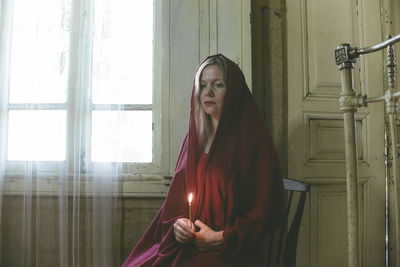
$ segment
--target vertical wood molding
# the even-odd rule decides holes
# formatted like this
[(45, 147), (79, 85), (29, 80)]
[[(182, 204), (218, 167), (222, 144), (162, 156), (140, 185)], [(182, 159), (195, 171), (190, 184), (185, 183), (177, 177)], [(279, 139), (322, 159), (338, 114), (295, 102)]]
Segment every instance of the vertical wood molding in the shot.
[(307, 30), (308, 26), (307, 13), (307, 4), (306, 0), (300, 0), (299, 2), (300, 8), (300, 18), (298, 22), (299, 22), (300, 30), (300, 35), (301, 41), (297, 43), (299, 44), (301, 48), (301, 58), (302, 62), (301, 75), (301, 81), (300, 86), (302, 86), (303, 93), (303, 97), (306, 98), (309, 90), (309, 68), (308, 59), (309, 61), (308, 52), (308, 37)]
[(218, 1), (220, 0), (210, 0), (209, 3), (209, 53), (212, 54), (217, 54), (218, 52), (218, 22), (219, 24), (218, 17)]
[[(301, 108), (303, 104), (302, 102), (306, 86), (305, 73), (306, 62), (304, 52), (306, 33), (304, 29), (305, 11), (305, 1), (291, 1), (285, 0), (286, 12), (286, 66), (287, 74), (288, 102), (288, 176), (303, 179), (304, 175), (303, 171), (304, 155), (304, 135), (303, 114)], [(315, 251), (315, 244), (313, 241), (313, 236), (315, 232), (313, 225), (314, 218), (313, 205), (310, 203), (309, 210), (308, 221), (303, 222), (303, 226), (306, 230), (305, 233), (299, 236), (301, 244), (310, 244), (305, 248), (303, 248), (303, 253), (298, 256), (297, 261), (298, 265), (302, 267), (307, 267), (312, 266), (311, 257)], [(310, 198), (314, 189), (312, 187)]]
[(200, 22), (199, 27), (200, 31), (199, 38), (199, 46), (200, 50), (199, 55), (199, 64), (208, 56), (210, 55), (210, 4), (210, 0), (199, 0), (199, 8), (200, 16), (199, 14)]
[[(169, 118), (170, 110), (170, 90), (171, 86), (170, 75), (170, 43), (170, 34), (171, 30), (170, 19), (170, 0), (156, 1), (156, 5), (161, 5), (161, 10), (156, 11), (161, 13), (161, 25), (158, 26), (161, 28), (161, 44), (156, 44), (156, 50), (160, 45), (161, 62), (160, 78), (156, 80), (156, 87), (159, 82), (161, 98), (160, 102), (161, 108), (161, 114), (166, 114)], [(161, 170), (162, 174), (169, 174), (173, 172), (171, 161), (170, 146), (171, 141), (170, 138), (170, 125), (169, 120), (161, 119), (161, 140), (163, 140), (161, 148)], [(157, 28), (155, 33), (157, 34)]]
[(304, 49), (299, 49), (302, 45), (303, 36), (302, 17), (302, 13), (298, 11), (302, 9), (302, 5), (304, 5), (304, 1), (286, 1), (287, 23), (286, 35), (287, 41), (287, 64), (288, 104), (288, 155), (290, 155), (288, 159), (288, 173), (289, 177), (303, 177), (304, 148), (303, 147), (304, 134), (303, 127), (303, 113), (298, 109), (302, 106), (303, 92), (304, 88), (303, 84), (304, 58), (303, 53)]
[(169, 72), (165, 70), (169, 69), (169, 33), (169, 20), (169, 16), (167, 11), (169, 10), (169, 1), (155, 0), (154, 3), (155, 7), (154, 10), (155, 14), (154, 23), (154, 39), (153, 78), (153, 85), (154, 89), (153, 100), (155, 113), (153, 111), (153, 122), (159, 128), (155, 128), (154, 137), (154, 142), (158, 142), (159, 145), (153, 148), (153, 152), (156, 162), (159, 162), (160, 173), (166, 176), (169, 172), (169, 124), (161, 119), (161, 114), (169, 114)]
[(250, 21), (251, 5), (251, 1), (245, 0), (241, 0), (241, 6), (242, 14), (241, 18), (242, 24), (241, 36), (242, 44), (241, 59), (242, 65), (242, 69), (246, 78), (246, 82), (251, 91), (252, 89), (252, 56), (251, 45), (252, 47), (251, 40), (251, 25)]

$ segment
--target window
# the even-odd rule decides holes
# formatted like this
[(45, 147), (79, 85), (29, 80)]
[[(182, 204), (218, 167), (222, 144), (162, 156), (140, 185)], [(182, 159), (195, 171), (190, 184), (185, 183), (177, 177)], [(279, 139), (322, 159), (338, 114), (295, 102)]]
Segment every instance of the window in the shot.
[(7, 115), (0, 125), (6, 132), (6, 156), (8, 165), (12, 168), (25, 161), (42, 161), (44, 166), (51, 166), (71, 159), (90, 164), (100, 164), (106, 162), (124, 162), (125, 172), (156, 172), (159, 167), (159, 158), (155, 132), (159, 126), (157, 97), (153, 79), (155, 70), (154, 45), (154, 1), (94, 0), (83, 1), (71, 0), (15, 0), (13, 5), (3, 4), (1, 8), (2, 16), (2, 26), (1, 39), (1, 54), (8, 55), (0, 63), (1, 74), (0, 78), (7, 91), (0, 100)]

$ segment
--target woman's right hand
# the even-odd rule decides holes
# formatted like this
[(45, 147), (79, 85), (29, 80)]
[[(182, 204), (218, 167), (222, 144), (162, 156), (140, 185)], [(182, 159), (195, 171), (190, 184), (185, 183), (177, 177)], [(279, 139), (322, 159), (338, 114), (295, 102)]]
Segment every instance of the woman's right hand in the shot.
[(175, 223), (173, 227), (174, 227), (174, 231), (175, 239), (180, 243), (187, 243), (191, 241), (195, 235), (195, 228), (193, 224), (194, 223), (191, 223), (189, 219), (185, 218), (179, 218)]

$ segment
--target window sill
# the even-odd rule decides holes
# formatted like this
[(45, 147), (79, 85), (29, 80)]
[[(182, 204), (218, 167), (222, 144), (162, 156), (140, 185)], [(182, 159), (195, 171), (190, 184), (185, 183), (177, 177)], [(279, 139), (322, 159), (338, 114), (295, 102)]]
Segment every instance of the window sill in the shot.
[[(31, 188), (28, 194), (43, 196), (54, 196), (65, 195), (72, 196), (78, 194), (88, 196), (100, 194), (104, 194), (104, 186), (110, 188), (106, 193), (112, 193), (115, 197), (160, 198), (165, 197), (168, 191), (170, 182), (170, 177), (165, 177), (158, 174), (146, 174), (124, 175), (117, 181), (110, 180), (105, 182), (101, 181), (95, 181), (91, 175), (82, 175), (80, 181), (70, 173), (68, 181), (60, 181), (56, 175), (48, 173), (29, 179), (25, 179), (24, 176), (16, 173), (11, 173), (5, 176), (3, 183), (3, 195), (25, 195), (25, 188)], [(79, 187), (79, 191), (75, 190)]]

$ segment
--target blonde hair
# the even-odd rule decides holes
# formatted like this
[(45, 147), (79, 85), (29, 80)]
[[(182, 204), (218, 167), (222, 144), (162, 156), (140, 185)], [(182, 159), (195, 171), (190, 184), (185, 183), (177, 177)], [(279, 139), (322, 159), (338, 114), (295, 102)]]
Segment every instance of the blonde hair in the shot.
[(209, 58), (201, 64), (197, 71), (195, 75), (195, 89), (193, 97), (194, 101), (194, 116), (199, 142), (199, 148), (201, 151), (204, 150), (206, 144), (209, 137), (212, 133), (212, 126), (211, 117), (205, 113), (201, 105), (200, 96), (201, 91), (200, 84), (201, 75), (204, 68), (210, 65), (214, 65), (218, 67), (222, 74), (225, 85), (227, 85), (227, 64), (225, 58), (222, 56), (218, 55)]

